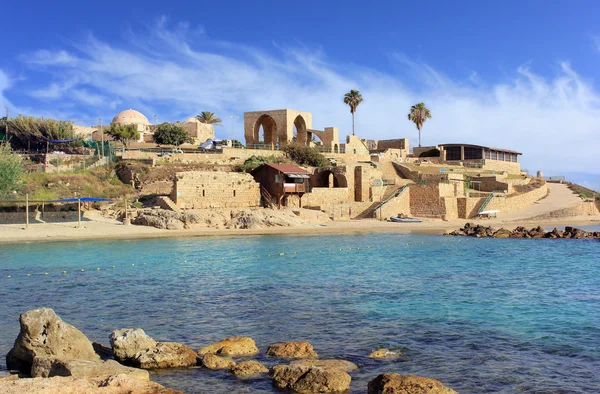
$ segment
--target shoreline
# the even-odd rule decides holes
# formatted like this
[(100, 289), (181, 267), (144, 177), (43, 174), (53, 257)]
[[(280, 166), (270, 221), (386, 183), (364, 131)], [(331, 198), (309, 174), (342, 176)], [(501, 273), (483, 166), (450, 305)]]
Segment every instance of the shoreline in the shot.
[(500, 219), (472, 220), (456, 220), (446, 221), (430, 219), (420, 223), (404, 223), (382, 222), (374, 220), (351, 220), (330, 222), (324, 225), (316, 224), (307, 224), (299, 226), (262, 228), (254, 229), (200, 228), (182, 230), (167, 230), (144, 226), (126, 225), (116, 221), (82, 221), (82, 228), (77, 228), (77, 222), (42, 223), (34, 223), (27, 229), (21, 224), (0, 224), (0, 245), (49, 242), (98, 241), (172, 238), (235, 237), (252, 236), (293, 236), (336, 235), (370, 233), (409, 233), (433, 235), (441, 235), (450, 230), (458, 229), (468, 222), (511, 230), (519, 226), (528, 227), (541, 226), (550, 230), (555, 227), (574, 226), (600, 226), (600, 216), (595, 216), (564, 218), (553, 220), (536, 222), (522, 221), (504, 221)]

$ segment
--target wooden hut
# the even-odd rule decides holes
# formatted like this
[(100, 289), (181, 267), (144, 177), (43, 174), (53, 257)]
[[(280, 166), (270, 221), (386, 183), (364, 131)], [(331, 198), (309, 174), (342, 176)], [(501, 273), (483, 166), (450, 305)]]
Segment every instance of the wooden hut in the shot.
[(306, 169), (290, 164), (285, 164), (265, 163), (252, 171), (253, 178), (261, 185), (261, 194), (267, 205), (272, 206), (276, 204), (279, 208), (287, 205), (287, 196), (296, 195), (299, 197), (300, 205), (302, 196), (309, 191), (309, 181), (310, 174)]

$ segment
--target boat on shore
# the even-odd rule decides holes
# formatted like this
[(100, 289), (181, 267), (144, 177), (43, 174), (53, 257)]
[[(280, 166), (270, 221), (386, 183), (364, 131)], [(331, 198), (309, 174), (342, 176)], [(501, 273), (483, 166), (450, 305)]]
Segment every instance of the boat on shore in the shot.
[(418, 223), (422, 222), (422, 220), (418, 218), (401, 216), (391, 216), (390, 219), (390, 221), (394, 222), (405, 223)]

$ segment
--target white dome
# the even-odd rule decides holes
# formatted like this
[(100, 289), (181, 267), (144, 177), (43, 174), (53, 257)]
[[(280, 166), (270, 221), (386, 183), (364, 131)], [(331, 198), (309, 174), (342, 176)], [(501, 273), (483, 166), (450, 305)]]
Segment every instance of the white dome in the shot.
[(191, 117), (187, 119), (182, 123), (190, 124), (188, 123), (201, 123), (198, 119), (194, 117)]
[(135, 110), (129, 109), (121, 112), (113, 118), (112, 123), (121, 124), (151, 125), (146, 117), (141, 113)]

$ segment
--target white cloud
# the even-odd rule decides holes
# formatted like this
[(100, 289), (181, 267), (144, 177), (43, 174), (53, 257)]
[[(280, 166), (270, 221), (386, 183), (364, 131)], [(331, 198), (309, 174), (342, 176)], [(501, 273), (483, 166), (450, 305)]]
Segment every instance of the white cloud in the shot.
[[(435, 67), (414, 60), (402, 54), (392, 54), (389, 61), (394, 73), (384, 73), (354, 65), (330, 63), (320, 49), (275, 47), (275, 54), (255, 48), (212, 40), (200, 29), (193, 30), (183, 23), (170, 30), (164, 18), (141, 34), (130, 33), (125, 45), (112, 45), (90, 36), (70, 52), (42, 50), (23, 57), (30, 66), (50, 73), (56, 82), (61, 102), (70, 102), (80, 108), (81, 118), (93, 118), (89, 114), (102, 112), (106, 117), (123, 108), (137, 108), (150, 118), (156, 113), (161, 120), (181, 120), (202, 110), (212, 110), (225, 119), (231, 114), (263, 109), (291, 108), (313, 112), (313, 127), (338, 126), (342, 136), (351, 132), (351, 115), (342, 101), (343, 94), (350, 89), (359, 89), (365, 100), (358, 109), (356, 116), (357, 135), (370, 138), (409, 137), (414, 146), (417, 141), (417, 129), (405, 118), (410, 106), (423, 100), (434, 115), (423, 127), (423, 143), (467, 142), (518, 150), (524, 153), (524, 166), (533, 172), (539, 169), (554, 173), (582, 171), (598, 174), (598, 153), (600, 149), (600, 94), (567, 63), (560, 63), (557, 74), (550, 78), (542, 77), (527, 63), (515, 70), (510, 78), (499, 83), (485, 80), (475, 71), (461, 79), (451, 78)], [(54, 86), (50, 83), (46, 97), (52, 98)], [(229, 133), (231, 128), (227, 125), (218, 132)]]

